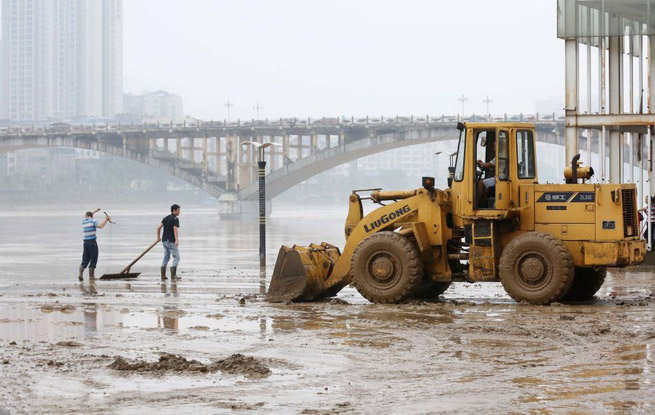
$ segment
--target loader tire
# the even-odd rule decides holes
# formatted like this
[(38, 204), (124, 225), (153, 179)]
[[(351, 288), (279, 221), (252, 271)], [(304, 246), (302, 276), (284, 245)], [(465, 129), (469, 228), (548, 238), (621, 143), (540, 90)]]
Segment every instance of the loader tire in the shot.
[(370, 301), (376, 303), (399, 303), (412, 297), (423, 279), (423, 265), (419, 257), (418, 251), (408, 239), (394, 232), (379, 232), (364, 239), (355, 249), (351, 262), (351, 273), (353, 284), (361, 295)]
[(526, 301), (532, 304), (546, 305), (560, 300), (569, 290), (574, 280), (574, 266), (572, 256), (562, 241), (546, 233), (530, 232), (518, 236), (505, 247), (500, 258), (499, 269), (500, 280), (507, 293), (517, 302)]
[(417, 289), (414, 295), (414, 298), (428, 300), (435, 299), (445, 292), (450, 286), (452, 282), (437, 282), (429, 280), (423, 282)]
[(605, 280), (607, 272), (606, 268), (600, 268), (596, 269), (592, 268), (576, 268), (573, 282), (569, 290), (562, 299), (565, 301), (590, 301), (596, 293), (601, 287)]

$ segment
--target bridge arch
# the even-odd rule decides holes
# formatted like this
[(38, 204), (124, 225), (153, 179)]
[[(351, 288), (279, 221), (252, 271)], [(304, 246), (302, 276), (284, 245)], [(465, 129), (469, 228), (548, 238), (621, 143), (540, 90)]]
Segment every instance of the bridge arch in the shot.
[[(0, 153), (36, 148), (50, 148), (55, 147), (91, 150), (132, 160), (164, 171), (200, 189), (217, 198), (226, 192), (224, 188), (209, 181), (202, 173), (203, 169), (200, 164), (187, 161), (178, 162), (170, 157), (155, 156), (151, 152), (145, 153), (128, 148), (94, 140), (82, 139), (78, 137), (70, 136), (71, 137), (41, 138), (17, 138), (0, 140)], [(224, 180), (218, 180), (217, 183), (224, 183)]]
[[(97, 151), (128, 159), (160, 169), (218, 198), (227, 193), (235, 194), (240, 201), (254, 201), (257, 195), (256, 155), (240, 146), (245, 140), (268, 141), (282, 141), (285, 145), (283, 162), (275, 163), (274, 169), (267, 177), (267, 197), (272, 198), (315, 175), (342, 164), (370, 155), (397, 148), (457, 138), (456, 122), (419, 120), (406, 122), (399, 119), (393, 122), (361, 125), (349, 125), (338, 123), (290, 123), (284, 126), (282, 121), (269, 125), (241, 125), (231, 126), (218, 123), (203, 123), (193, 126), (105, 126), (97, 129), (83, 126), (61, 130), (38, 126), (32, 130), (16, 129), (0, 132), (0, 153), (26, 148), (65, 147)], [(536, 124), (538, 141), (563, 145), (563, 123), (550, 121)], [(292, 161), (285, 157), (292, 149), (307, 148), (304, 144), (294, 147), (289, 137), (297, 136), (297, 142), (310, 136), (311, 151), (299, 153), (300, 158)], [(336, 145), (324, 148), (318, 145), (317, 136), (340, 137)], [(169, 141), (175, 142), (173, 150), (169, 151)]]
[[(404, 147), (457, 138), (458, 130), (450, 131), (442, 129), (429, 129), (397, 132), (362, 138), (348, 142), (336, 147), (326, 148), (308, 156), (297, 160), (271, 172), (266, 178), (266, 187), (267, 198), (271, 199), (300, 183), (318, 174), (345, 163), (385, 151)], [(239, 199), (244, 200), (251, 200), (256, 198), (258, 194), (258, 183), (253, 183), (238, 193)]]
[[(268, 199), (272, 199), (285, 191), (306, 180), (318, 174), (345, 163), (364, 157), (393, 149), (439, 141), (456, 140), (460, 133), (453, 125), (446, 128), (419, 129), (386, 133), (362, 138), (345, 143), (337, 147), (327, 148), (283, 166), (269, 173), (266, 178), (266, 195)], [(562, 135), (550, 128), (537, 128), (537, 137), (539, 142), (563, 145)], [(255, 200), (258, 196), (258, 183), (253, 183), (238, 193), (239, 200)]]

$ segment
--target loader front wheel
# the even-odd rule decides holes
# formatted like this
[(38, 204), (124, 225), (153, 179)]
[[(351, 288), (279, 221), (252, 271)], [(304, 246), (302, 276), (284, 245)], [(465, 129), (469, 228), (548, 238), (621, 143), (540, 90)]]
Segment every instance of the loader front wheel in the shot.
[(548, 234), (536, 232), (530, 232), (521, 235), (512, 240), (504, 249), (500, 259), (499, 268), (499, 274), (501, 282), (508, 294), (517, 302), (526, 301), (532, 304), (548, 304), (560, 300), (569, 290), (574, 280), (574, 263), (570, 253), (562, 241)]
[(605, 280), (607, 272), (606, 268), (600, 268), (596, 269), (592, 268), (576, 268), (573, 282), (568, 292), (562, 299), (565, 301), (590, 301), (596, 293), (601, 287)]
[(364, 239), (355, 249), (351, 262), (352, 281), (359, 293), (368, 300), (375, 303), (397, 303), (409, 299), (414, 295), (423, 278), (423, 265), (419, 257), (418, 251), (408, 239), (394, 232), (379, 232)]

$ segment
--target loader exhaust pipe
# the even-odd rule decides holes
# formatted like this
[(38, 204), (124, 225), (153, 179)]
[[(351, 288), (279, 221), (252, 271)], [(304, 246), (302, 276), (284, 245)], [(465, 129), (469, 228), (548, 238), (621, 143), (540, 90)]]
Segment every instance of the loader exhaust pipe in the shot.
[(571, 166), (572, 171), (571, 176), (571, 183), (576, 184), (577, 184), (578, 180), (578, 161), (580, 158), (580, 154), (576, 154), (572, 159)]
[(570, 167), (565, 167), (564, 171), (565, 183), (568, 184), (577, 184), (578, 180), (578, 161), (580, 158), (580, 154), (577, 154), (572, 158)]
[(578, 180), (582, 180), (583, 185), (587, 179), (589, 181), (594, 174), (594, 169), (590, 166), (581, 166), (581, 162), (579, 162), (580, 154), (576, 154), (572, 159), (570, 167), (565, 167), (564, 172), (565, 182), (568, 184), (577, 184)]

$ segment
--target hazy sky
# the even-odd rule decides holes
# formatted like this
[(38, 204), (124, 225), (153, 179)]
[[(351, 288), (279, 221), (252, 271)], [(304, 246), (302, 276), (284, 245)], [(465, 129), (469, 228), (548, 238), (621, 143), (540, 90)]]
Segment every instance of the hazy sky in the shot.
[(534, 112), (536, 99), (563, 96), (564, 42), (556, 38), (556, 0), (424, 0), (331, 0), (124, 0), (124, 71), (126, 91), (136, 93), (146, 90), (163, 89), (183, 96), (186, 114), (208, 119), (226, 118), (225, 101), (233, 101), (232, 117), (251, 118), (256, 114), (253, 107), (258, 101), (263, 107), (260, 117), (423, 114), (457, 113), (461, 107), (457, 99), (462, 94), (469, 98), (464, 112), (485, 112), (485, 95), (492, 97), (491, 112)]

